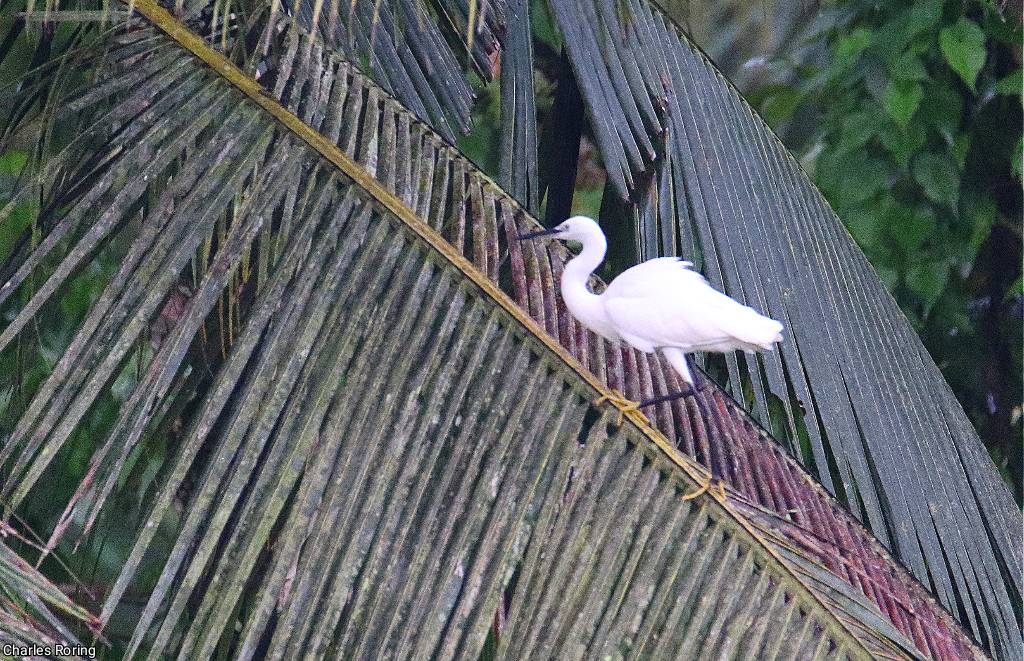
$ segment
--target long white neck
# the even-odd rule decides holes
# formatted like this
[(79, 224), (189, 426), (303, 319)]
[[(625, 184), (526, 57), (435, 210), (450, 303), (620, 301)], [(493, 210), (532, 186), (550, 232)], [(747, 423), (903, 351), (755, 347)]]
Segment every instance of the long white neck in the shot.
[(604, 260), (608, 244), (602, 232), (595, 228), (595, 232), (589, 234), (582, 239), (583, 251), (565, 265), (561, 278), (561, 290), (563, 298), (571, 314), (587, 327), (608, 339), (619, 340), (618, 336), (608, 319), (600, 296), (591, 292), (587, 284), (590, 276)]

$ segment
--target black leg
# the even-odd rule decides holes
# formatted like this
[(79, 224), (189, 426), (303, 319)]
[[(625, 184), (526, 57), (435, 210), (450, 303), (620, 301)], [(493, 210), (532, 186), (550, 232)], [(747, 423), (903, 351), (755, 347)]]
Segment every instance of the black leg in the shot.
[(670, 401), (690, 395), (690, 392), (683, 391), (666, 395), (643, 400), (639, 403), (638, 408), (644, 408), (668, 401)]
[[(726, 484), (712, 455), (707, 457), (710, 475), (706, 483), (702, 484), (697, 490), (683, 497), (683, 501), (690, 500), (706, 493), (716, 496), (718, 500), (724, 504), (727, 500)], [(711, 424), (713, 419), (702, 397), (696, 396), (694, 400), (706, 424)], [(696, 383), (687, 394), (698, 394), (707, 387), (709, 380), (696, 374), (694, 379)], [(685, 396), (680, 394), (675, 397)], [(639, 406), (644, 406), (643, 401)]]
[(691, 386), (684, 390), (666, 395), (643, 400), (639, 403), (638, 407), (643, 408), (693, 395), (705, 389), (707, 382), (705, 381)]

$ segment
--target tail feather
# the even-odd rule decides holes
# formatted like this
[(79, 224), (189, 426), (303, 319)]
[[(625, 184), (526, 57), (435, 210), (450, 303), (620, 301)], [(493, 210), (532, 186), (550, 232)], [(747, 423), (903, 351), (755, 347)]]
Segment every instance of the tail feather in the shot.
[(782, 332), (784, 328), (780, 322), (760, 314), (750, 308), (746, 308), (749, 312), (736, 327), (734, 337), (742, 343), (756, 346), (766, 350), (771, 350), (773, 344), (782, 341)]

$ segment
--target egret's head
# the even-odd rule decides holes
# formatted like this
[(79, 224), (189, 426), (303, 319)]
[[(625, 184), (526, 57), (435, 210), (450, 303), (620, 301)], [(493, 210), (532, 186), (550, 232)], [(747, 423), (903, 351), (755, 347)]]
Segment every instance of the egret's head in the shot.
[(582, 243), (588, 238), (596, 236), (604, 236), (596, 221), (586, 216), (573, 216), (553, 228), (524, 234), (519, 236), (519, 240), (538, 238), (544, 236), (552, 236), (560, 240), (569, 241), (576, 241)]

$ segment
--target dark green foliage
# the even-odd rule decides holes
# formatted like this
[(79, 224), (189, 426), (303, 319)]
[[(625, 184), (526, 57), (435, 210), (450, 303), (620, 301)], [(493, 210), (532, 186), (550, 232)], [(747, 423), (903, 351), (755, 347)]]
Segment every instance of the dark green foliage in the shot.
[[(901, 305), (971, 417), (1020, 503), (1022, 485), (1021, 290), (1021, 112), (1020, 23), (1012, 14), (987, 3), (955, 3), (931, 0), (910, 5), (900, 2), (841, 2), (830, 17), (831, 28), (818, 38), (828, 50), (821, 63), (805, 68), (798, 84), (757, 91), (754, 96), (764, 108), (777, 110), (785, 98), (786, 111), (765, 113), (794, 149), (809, 152), (806, 160), (817, 183)], [(796, 124), (814, 120), (815, 131)]]

